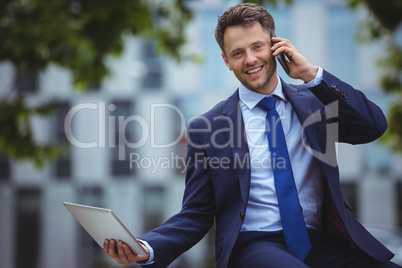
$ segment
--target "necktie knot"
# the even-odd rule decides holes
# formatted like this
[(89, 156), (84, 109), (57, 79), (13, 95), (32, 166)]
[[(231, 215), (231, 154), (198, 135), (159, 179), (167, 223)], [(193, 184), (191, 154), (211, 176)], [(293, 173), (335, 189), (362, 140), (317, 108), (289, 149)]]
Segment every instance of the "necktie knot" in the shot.
[(277, 96), (274, 96), (270, 97), (266, 97), (261, 100), (257, 105), (259, 107), (264, 110), (268, 112), (269, 111), (276, 108), (275, 105), (278, 97)]

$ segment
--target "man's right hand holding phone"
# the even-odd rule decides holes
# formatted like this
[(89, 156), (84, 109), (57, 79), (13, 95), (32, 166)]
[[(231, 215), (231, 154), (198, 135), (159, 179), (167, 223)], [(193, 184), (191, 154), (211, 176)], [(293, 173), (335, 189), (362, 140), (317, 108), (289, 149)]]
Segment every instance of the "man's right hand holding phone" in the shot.
[(313, 65), (305, 56), (300, 53), (289, 40), (279, 37), (273, 36), (271, 39), (272, 44), (271, 51), (273, 51), (273, 56), (277, 56), (281, 53), (284, 53), (289, 60), (284, 59), (289, 69), (289, 73), (288, 74), (290, 78), (296, 79), (300, 79), (307, 83), (313, 80), (317, 76), (318, 67)]

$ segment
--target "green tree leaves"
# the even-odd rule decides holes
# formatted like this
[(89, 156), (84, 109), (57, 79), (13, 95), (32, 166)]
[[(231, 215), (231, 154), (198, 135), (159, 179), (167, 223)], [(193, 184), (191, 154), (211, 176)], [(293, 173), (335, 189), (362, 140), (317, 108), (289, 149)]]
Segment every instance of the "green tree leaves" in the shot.
[(392, 102), (387, 116), (389, 127), (382, 140), (390, 146), (393, 150), (402, 152), (402, 61), (402, 40), (397, 40), (397, 34), (402, 35), (402, 1), (398, 0), (379, 1), (373, 0), (349, 0), (349, 3), (352, 8), (363, 7), (368, 9), (371, 15), (366, 21), (363, 31), (360, 35), (362, 41), (368, 42), (383, 38), (387, 41), (387, 46), (383, 48), (385, 52), (385, 56), (377, 62), (382, 74), (381, 83), (382, 89), (387, 93), (392, 96)]
[(29, 118), (34, 115), (40, 114), (41, 108), (32, 108), (27, 105), (23, 96), (19, 96), (15, 93), (22, 70), (33, 78), (51, 64), (61, 66), (71, 71), (75, 87), (80, 90), (85, 90), (90, 86), (99, 84), (110, 72), (105, 62), (107, 57), (111, 55), (119, 56), (123, 49), (123, 37), (129, 35), (139, 35), (156, 40), (159, 50), (177, 60), (181, 59), (182, 55), (180, 51), (185, 42), (184, 28), (194, 15), (183, 0), (164, 1), (126, 0), (111, 1), (107, 0), (1, 0), (0, 5), (0, 61), (7, 61), (12, 63), (16, 71), (14, 84), (9, 86), (2, 94), (2, 99), (0, 105), (0, 149), (13, 159), (33, 159), (38, 166), (56, 155), (56, 149), (51, 143), (38, 145), (33, 136)]

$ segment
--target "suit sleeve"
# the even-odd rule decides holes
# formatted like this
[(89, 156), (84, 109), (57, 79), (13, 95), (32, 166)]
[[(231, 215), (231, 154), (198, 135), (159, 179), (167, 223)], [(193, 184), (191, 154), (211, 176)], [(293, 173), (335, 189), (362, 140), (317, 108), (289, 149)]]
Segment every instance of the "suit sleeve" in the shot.
[(154, 251), (154, 263), (151, 267), (165, 267), (180, 255), (201, 240), (213, 225), (215, 213), (215, 203), (212, 185), (210, 178), (209, 170), (206, 164), (206, 155), (196, 136), (196, 132), (192, 131), (189, 125), (188, 137), (189, 141), (186, 160), (187, 165), (186, 182), (186, 186), (183, 199), (183, 203), (181, 211), (167, 220), (164, 224), (139, 238), (139, 239), (147, 241)]
[(385, 116), (381, 109), (367, 98), (363, 93), (337, 78), (324, 70), (323, 74), (323, 78), (320, 84), (309, 89), (322, 103), (328, 107), (330, 104), (336, 102), (337, 111), (334, 111), (338, 114), (339, 132), (339, 142), (343, 142), (353, 144), (361, 144), (373, 141), (380, 137), (386, 130), (388, 126)]

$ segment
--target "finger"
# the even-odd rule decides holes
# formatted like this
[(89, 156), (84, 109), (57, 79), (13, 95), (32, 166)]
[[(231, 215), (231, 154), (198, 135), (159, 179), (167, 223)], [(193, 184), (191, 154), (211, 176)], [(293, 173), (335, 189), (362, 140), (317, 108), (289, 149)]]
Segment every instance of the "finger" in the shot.
[(283, 40), (287, 40), (283, 38), (278, 36), (274, 36), (276, 37), (271, 37), (271, 41), (272, 40), (276, 42), (279, 42)]
[(292, 43), (287, 39), (282, 38), (278, 37), (272, 37), (271, 40), (272, 44), (275, 45), (292, 45)]
[(118, 245), (117, 248), (119, 257), (123, 264), (127, 265), (129, 264), (128, 259), (125, 252), (123, 248), (123, 243), (122, 241), (118, 241)]
[(277, 48), (273, 51), (272, 55), (275, 56), (279, 55), (278, 54), (283, 52), (284, 53), (288, 56), (288, 55), (292, 50), (291, 48), (284, 46), (282, 46)]
[(113, 239), (111, 239), (109, 245), (108, 251), (108, 255), (117, 260), (118, 258), (117, 254), (116, 253), (116, 241)]
[(108, 255), (109, 241), (108, 239), (105, 239), (103, 246), (104, 253)]
[(276, 43), (272, 46), (271, 45), (271, 50), (273, 51), (278, 49), (282, 47), (285, 47), (297, 50), (293, 45), (294, 44), (290, 43), (287, 39), (287, 42), (285, 41), (278, 42)]
[(123, 243), (123, 249), (126, 255), (129, 262), (129, 263), (136, 262), (137, 260), (138, 255), (133, 253), (127, 244)]

